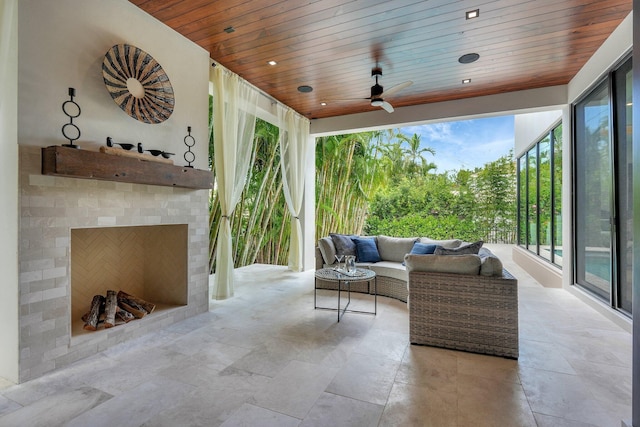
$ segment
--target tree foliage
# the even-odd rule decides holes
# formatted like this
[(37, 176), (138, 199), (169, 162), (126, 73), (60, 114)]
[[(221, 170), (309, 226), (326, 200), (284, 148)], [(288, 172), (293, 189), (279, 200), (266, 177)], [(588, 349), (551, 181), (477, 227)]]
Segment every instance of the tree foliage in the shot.
[[(436, 165), (425, 156), (436, 156), (433, 149), (422, 146), (419, 135), (407, 136), (395, 130), (363, 134), (334, 136), (318, 139), (316, 149), (316, 237), (326, 236), (331, 232), (374, 235), (383, 234), (401, 237), (426, 236), (438, 239), (459, 238), (470, 241), (483, 239), (488, 242), (514, 242), (516, 229), (516, 170), (512, 152), (480, 168), (435, 174)], [(370, 186), (361, 186), (362, 181), (372, 182)]]
[[(277, 127), (265, 121), (257, 119), (255, 134), (247, 180), (239, 202), (230, 218), (233, 240), (233, 251), (234, 266), (239, 267), (257, 262), (270, 264), (283, 265), (287, 263), (290, 227), (286, 226), (290, 219), (290, 213), (286, 207), (283, 193), (278, 138), (279, 131)], [(211, 192), (210, 205), (210, 272), (215, 270), (215, 252), (219, 223), (221, 219), (221, 210), (216, 188)], [(213, 148), (213, 133), (210, 131), (210, 156), (216, 155)]]
[[(419, 135), (406, 136), (396, 129), (317, 138), (315, 154), (316, 160), (316, 239), (334, 232), (356, 234), (407, 236), (427, 236), (438, 239), (459, 238), (470, 241), (481, 239), (490, 242), (513, 242), (515, 238), (515, 166), (512, 153), (477, 169), (435, 174), (434, 149), (422, 146)], [(232, 228), (234, 265), (238, 267), (255, 263), (286, 264), (288, 255), (290, 215), (283, 196), (277, 127), (258, 118), (247, 180), (241, 198), (230, 218)], [(217, 191), (215, 184), (210, 197), (210, 271), (215, 270), (215, 251), (221, 214)], [(213, 129), (210, 124), (209, 135), (210, 165), (215, 176)]]
[(419, 178), (413, 177), (405, 177), (396, 185), (391, 185), (374, 196), (370, 205), (365, 231), (370, 235), (383, 234), (402, 237), (419, 236), (427, 236), (437, 239), (459, 238), (467, 241), (480, 240), (491, 242), (511, 242), (515, 241), (516, 217), (515, 165), (511, 153), (473, 171), (466, 170), (425, 175)]
[(316, 149), (316, 237), (319, 238), (331, 232), (361, 233), (366, 217), (369, 199), (373, 193), (384, 185), (386, 177), (383, 166), (379, 160), (382, 134), (377, 131), (357, 134), (332, 136), (317, 138)]

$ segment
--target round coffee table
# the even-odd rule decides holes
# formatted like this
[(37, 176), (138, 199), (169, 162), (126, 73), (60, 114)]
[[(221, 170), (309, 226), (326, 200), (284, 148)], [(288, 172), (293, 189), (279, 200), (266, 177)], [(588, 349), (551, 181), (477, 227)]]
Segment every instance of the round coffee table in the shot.
[[(349, 272), (332, 268), (323, 268), (315, 271), (314, 290), (314, 309), (332, 310), (338, 312), (338, 323), (342, 315), (346, 312), (372, 314), (377, 315), (377, 283), (375, 271), (368, 269), (358, 268), (353, 272)], [(374, 289), (373, 293), (374, 297), (374, 311), (350, 310), (348, 308), (351, 301), (351, 284), (356, 282), (368, 282), (369, 286), (373, 281)], [(317, 305), (317, 280), (319, 279), (337, 283), (338, 287), (337, 291), (338, 295), (337, 308), (329, 307), (321, 307)], [(343, 285), (348, 294), (347, 304), (341, 308), (341, 294), (343, 290)]]

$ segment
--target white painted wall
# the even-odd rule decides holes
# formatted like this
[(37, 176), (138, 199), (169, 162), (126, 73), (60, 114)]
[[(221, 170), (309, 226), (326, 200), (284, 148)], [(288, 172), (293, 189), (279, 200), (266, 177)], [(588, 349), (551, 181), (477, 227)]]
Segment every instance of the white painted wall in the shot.
[(533, 113), (519, 114), (514, 117), (514, 156), (518, 157), (529, 149), (533, 143), (537, 142), (544, 135), (557, 123), (562, 119), (562, 110), (550, 110), (552, 111), (537, 112)]
[[(69, 121), (61, 109), (62, 103), (68, 99), (68, 87), (74, 87), (82, 113), (75, 121), (82, 133), (79, 143), (83, 149), (96, 150), (110, 136), (121, 142), (142, 142), (147, 148), (160, 149), (176, 153), (175, 164), (185, 165), (183, 140), (189, 125), (197, 142), (193, 150), (196, 154), (195, 168), (208, 169), (208, 95), (209, 53), (153, 18), (126, 0), (0, 0), (0, 147), (2, 151), (0, 158), (1, 191), (0, 220), (3, 224), (0, 248), (0, 267), (4, 278), (0, 287), (0, 376), (18, 382), (19, 338), (18, 312), (20, 305), (18, 290), (18, 145), (48, 146), (66, 143), (60, 128)], [(171, 80), (175, 95), (175, 108), (171, 118), (160, 124), (146, 124), (129, 117), (112, 100), (103, 83), (101, 66), (104, 55), (112, 46), (120, 43), (135, 45), (153, 56), (162, 66)]]
[(315, 169), (315, 137), (309, 137), (307, 145), (308, 152), (307, 155), (307, 164), (305, 168), (305, 187), (302, 211), (300, 216), (302, 225), (303, 235), (303, 270), (315, 269), (315, 249), (316, 239), (315, 234), (316, 230), (315, 223), (316, 220), (315, 215), (316, 209), (315, 205), (316, 201), (315, 196), (315, 182), (316, 178)]
[(0, 206), (0, 219), (2, 234), (0, 241), (0, 269), (2, 276), (0, 288), (0, 376), (14, 382), (18, 382), (19, 338), (18, 313), (19, 302), (18, 281), (18, 183), (17, 106), (18, 20), (18, 0), (0, 0), (0, 149), (3, 153), (0, 157), (0, 192), (2, 199)]
[[(178, 165), (186, 164), (182, 156), (186, 149), (183, 139), (190, 125), (196, 142), (194, 149), (196, 156), (195, 167), (208, 170), (208, 99), (209, 53), (125, 0), (20, 0), (19, 51), (19, 144), (42, 146), (57, 145), (66, 142), (60, 130), (68, 120), (60, 107), (68, 98), (68, 87), (76, 88), (76, 101), (82, 109), (81, 116), (74, 120), (82, 132), (79, 144), (83, 149), (96, 150), (110, 136), (121, 142), (142, 142), (146, 148), (160, 149), (175, 153), (174, 162)], [(131, 44), (145, 51), (155, 58), (169, 76), (175, 95), (175, 108), (170, 118), (161, 124), (145, 124), (130, 117), (119, 108), (109, 95), (103, 82), (101, 65), (105, 54), (113, 45), (122, 43)]]

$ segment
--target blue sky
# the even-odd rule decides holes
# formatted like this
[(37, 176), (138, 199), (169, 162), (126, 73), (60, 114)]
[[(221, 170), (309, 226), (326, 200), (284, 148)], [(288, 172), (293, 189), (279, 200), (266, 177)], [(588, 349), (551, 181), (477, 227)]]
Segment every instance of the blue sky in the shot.
[(446, 122), (406, 127), (399, 129), (404, 134), (410, 136), (417, 134), (421, 136), (421, 146), (433, 148), (436, 152), (435, 156), (425, 152), (426, 159), (438, 165), (437, 173), (448, 171), (481, 167), (487, 163), (493, 161), (506, 154), (514, 147), (514, 116), (501, 116), (452, 122)]

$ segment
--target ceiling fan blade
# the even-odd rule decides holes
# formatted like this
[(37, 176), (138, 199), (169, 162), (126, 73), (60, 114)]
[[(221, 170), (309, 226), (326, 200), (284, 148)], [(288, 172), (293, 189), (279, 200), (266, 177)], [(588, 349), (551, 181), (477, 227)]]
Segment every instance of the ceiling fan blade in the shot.
[(395, 112), (393, 107), (389, 102), (385, 101), (383, 101), (381, 107), (389, 113)]
[(392, 87), (387, 90), (386, 90), (379, 96), (382, 97), (387, 97), (392, 95), (395, 93), (400, 91), (413, 84), (413, 82), (411, 81), (408, 81), (401, 83)]

